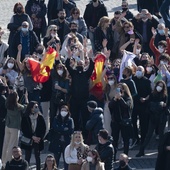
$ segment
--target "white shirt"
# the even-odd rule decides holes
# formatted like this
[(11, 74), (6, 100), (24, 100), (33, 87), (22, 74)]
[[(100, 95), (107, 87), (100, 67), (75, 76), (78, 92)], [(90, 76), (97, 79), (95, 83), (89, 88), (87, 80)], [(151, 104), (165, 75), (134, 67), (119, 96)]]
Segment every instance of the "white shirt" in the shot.
[(75, 147), (72, 151), (69, 144), (65, 149), (65, 160), (67, 164), (76, 163), (77, 163), (78, 160), (77, 155), (77, 150)]

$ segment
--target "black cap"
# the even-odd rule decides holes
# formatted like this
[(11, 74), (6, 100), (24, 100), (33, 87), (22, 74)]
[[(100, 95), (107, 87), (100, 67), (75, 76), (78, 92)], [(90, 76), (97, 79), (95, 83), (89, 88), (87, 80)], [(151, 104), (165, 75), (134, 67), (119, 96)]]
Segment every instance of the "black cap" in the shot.
[(95, 109), (97, 106), (97, 102), (93, 101), (88, 101), (87, 104), (87, 106), (93, 109)]

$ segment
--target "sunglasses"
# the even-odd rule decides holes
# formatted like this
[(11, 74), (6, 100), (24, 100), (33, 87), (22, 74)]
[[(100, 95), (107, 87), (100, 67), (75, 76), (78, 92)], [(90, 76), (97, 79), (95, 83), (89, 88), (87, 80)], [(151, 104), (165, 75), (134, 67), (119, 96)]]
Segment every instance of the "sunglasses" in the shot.
[(127, 5), (122, 5), (122, 7), (127, 7)]
[(79, 13), (80, 12), (75, 12), (72, 14), (78, 15)]
[(115, 78), (111, 77), (106, 78), (109, 80), (113, 80)]
[(50, 31), (52, 31), (56, 32), (57, 30), (58, 29), (53, 29)]
[(56, 68), (58, 69), (62, 69), (64, 67), (60, 66), (58, 67)]

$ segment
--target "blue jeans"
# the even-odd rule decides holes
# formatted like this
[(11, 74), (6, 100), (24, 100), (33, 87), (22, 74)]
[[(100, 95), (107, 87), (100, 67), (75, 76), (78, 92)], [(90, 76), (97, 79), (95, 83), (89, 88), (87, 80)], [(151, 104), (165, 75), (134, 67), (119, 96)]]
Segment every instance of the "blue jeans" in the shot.
[(170, 17), (169, 12), (170, 0), (164, 0), (160, 8), (160, 12), (165, 22), (165, 26), (169, 28), (170, 28)]
[(93, 52), (94, 54), (95, 52), (94, 39), (94, 32), (91, 32), (88, 28), (88, 32), (89, 38), (90, 39)]

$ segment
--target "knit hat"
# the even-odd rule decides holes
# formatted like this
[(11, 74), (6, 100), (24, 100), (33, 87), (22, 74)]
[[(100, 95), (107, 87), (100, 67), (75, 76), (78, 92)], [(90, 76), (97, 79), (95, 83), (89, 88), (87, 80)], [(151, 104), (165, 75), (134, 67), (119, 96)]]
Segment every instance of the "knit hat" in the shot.
[(87, 104), (87, 106), (93, 109), (95, 109), (97, 106), (97, 102), (90, 100), (92, 101), (88, 101)]

